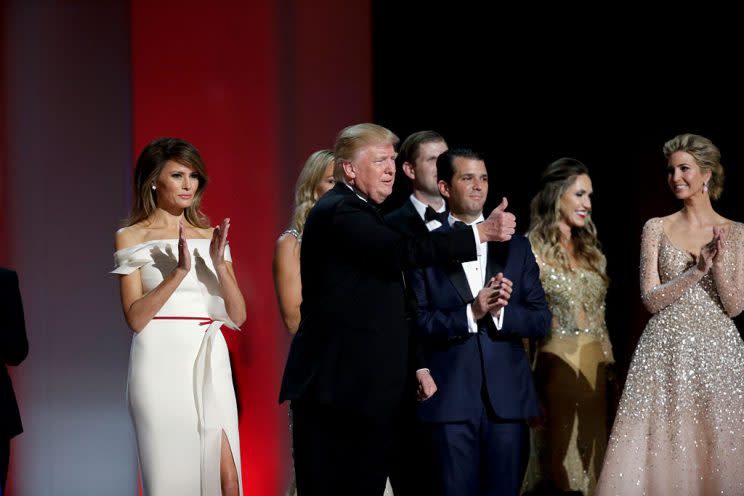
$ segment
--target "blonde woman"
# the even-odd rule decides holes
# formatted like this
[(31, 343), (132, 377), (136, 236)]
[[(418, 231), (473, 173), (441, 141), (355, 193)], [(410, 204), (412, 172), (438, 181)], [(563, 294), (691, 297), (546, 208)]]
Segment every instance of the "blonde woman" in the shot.
[(605, 261), (591, 216), (592, 183), (585, 164), (571, 158), (561, 158), (548, 166), (541, 178), (541, 189), (531, 202), (531, 222), (528, 236), (541, 272), (541, 280), (553, 318), (549, 336), (538, 344), (534, 361), (535, 381), (543, 410), (543, 417), (533, 431), (533, 445), (525, 486), (536, 494), (577, 491), (587, 496), (593, 493), (605, 452), (607, 440), (607, 365), (614, 361), (605, 321), (605, 299), (608, 283)]
[(667, 182), (672, 193), (683, 205), (678, 212), (648, 220), (642, 231), (640, 276), (642, 302), (652, 314), (635, 350), (613, 429), (597, 492), (601, 496), (621, 494), (686, 495), (743, 495), (744, 488), (744, 344), (731, 317), (740, 314), (744, 305), (744, 225), (722, 217), (713, 209), (712, 202), (720, 197), (723, 187), (723, 169), (718, 148), (708, 139), (694, 134), (681, 134), (666, 142), (662, 149), (667, 161)]
[(237, 409), (227, 345), (220, 329), (224, 325), (236, 330), (246, 317), (246, 308), (234, 274), (227, 239), (230, 222), (228, 218), (213, 229), (199, 207), (208, 179), (203, 161), (193, 144), (174, 138), (160, 138), (148, 144), (139, 156), (134, 174), (134, 202), (127, 226), (116, 233), (115, 273), (120, 275), (121, 301), (126, 322), (134, 333), (131, 347), (127, 390), (130, 410), (135, 429), (143, 491), (145, 495), (177, 494), (184, 496), (235, 496), (242, 494)]
[(291, 227), (282, 233), (276, 243), (273, 260), (273, 275), (278, 304), (283, 323), (287, 331), (292, 334), (296, 333), (300, 320), (300, 305), (302, 300), (300, 272), (300, 246), (303, 229), (309, 212), (320, 197), (335, 185), (333, 173), (334, 156), (332, 150), (320, 150), (313, 153), (307, 160), (297, 180), (295, 195), (295, 209)]

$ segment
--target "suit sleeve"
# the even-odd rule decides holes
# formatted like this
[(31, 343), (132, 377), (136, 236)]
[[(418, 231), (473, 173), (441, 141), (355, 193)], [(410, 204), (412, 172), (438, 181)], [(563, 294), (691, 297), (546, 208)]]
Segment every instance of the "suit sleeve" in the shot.
[(417, 307), (416, 320), (418, 337), (423, 341), (432, 344), (449, 342), (447, 341), (466, 339), (471, 336), (469, 332), (465, 304), (445, 309), (437, 308), (430, 299), (430, 289), (427, 285), (424, 269), (410, 271), (411, 288), (414, 294)]
[(28, 353), (28, 343), (26, 333), (22, 304), (16, 272), (8, 271), (3, 274), (0, 284), (2, 284), (0, 304), (0, 356), (5, 365), (18, 365), (25, 359)]
[(397, 270), (428, 266), (433, 264), (474, 260), (477, 256), (474, 234), (468, 230), (451, 233), (431, 233), (413, 237), (401, 236), (398, 232), (386, 225), (382, 219), (372, 212), (347, 202), (342, 202), (337, 208), (334, 217), (334, 223), (337, 231), (343, 233), (341, 240), (342, 248), (367, 261), (369, 267), (378, 267), (383, 270)]
[(501, 333), (518, 337), (539, 339), (547, 336), (550, 328), (551, 316), (540, 280), (540, 272), (527, 238), (519, 238), (523, 255), (522, 268), (519, 279), (512, 282), (516, 285), (520, 285), (520, 298), (510, 300), (506, 308)]

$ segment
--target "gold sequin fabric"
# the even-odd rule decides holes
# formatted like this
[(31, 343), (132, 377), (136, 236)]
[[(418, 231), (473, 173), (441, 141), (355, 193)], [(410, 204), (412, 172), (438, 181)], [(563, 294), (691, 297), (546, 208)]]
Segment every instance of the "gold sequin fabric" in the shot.
[(544, 426), (531, 432), (531, 452), (523, 489), (541, 494), (552, 491), (579, 491), (587, 496), (593, 494), (607, 445), (607, 406), (606, 365), (614, 361), (605, 321), (605, 299), (608, 284), (597, 271), (584, 268), (567, 269), (546, 263), (536, 254), (541, 276), (541, 281), (553, 317), (550, 335), (538, 345), (534, 365), (535, 384), (545, 413)]
[(691, 255), (672, 244), (665, 233), (662, 219), (650, 219), (643, 229), (641, 256), (641, 291), (644, 304), (654, 314), (644, 330), (634, 354), (597, 489), (598, 496), (671, 495), (744, 495), (744, 344), (730, 316), (740, 311), (744, 293), (744, 225), (737, 223), (730, 224), (721, 263), (703, 276), (695, 267)]

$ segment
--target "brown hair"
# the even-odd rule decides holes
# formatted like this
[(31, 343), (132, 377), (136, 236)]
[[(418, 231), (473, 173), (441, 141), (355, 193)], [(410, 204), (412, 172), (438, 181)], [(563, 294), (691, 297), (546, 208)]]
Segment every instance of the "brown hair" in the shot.
[(157, 205), (157, 199), (156, 192), (152, 187), (158, 178), (163, 168), (168, 161), (174, 161), (194, 169), (198, 176), (199, 184), (193, 198), (192, 204), (184, 212), (185, 219), (192, 225), (202, 228), (210, 227), (208, 219), (200, 210), (201, 199), (208, 180), (204, 164), (198, 151), (192, 144), (177, 138), (165, 137), (152, 140), (142, 151), (138, 159), (134, 173), (133, 204), (130, 214), (126, 222), (127, 227), (133, 225), (146, 219), (155, 212)]
[[(566, 269), (570, 269), (569, 260), (560, 242), (561, 236), (559, 225), (561, 217), (560, 210), (561, 197), (574, 182), (579, 175), (588, 175), (588, 169), (584, 164), (574, 158), (560, 158), (549, 165), (541, 176), (542, 189), (533, 197), (530, 206), (531, 213), (528, 237), (537, 255), (546, 263)], [(572, 241), (574, 245), (576, 257), (602, 276), (607, 281), (605, 256), (602, 252), (595, 225), (588, 215), (584, 228), (572, 228)]]

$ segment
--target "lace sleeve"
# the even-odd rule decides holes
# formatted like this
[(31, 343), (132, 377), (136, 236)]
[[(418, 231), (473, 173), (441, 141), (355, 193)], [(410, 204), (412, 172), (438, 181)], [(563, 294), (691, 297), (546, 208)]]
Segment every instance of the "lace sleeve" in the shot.
[(643, 229), (641, 240), (640, 275), (641, 283), (641, 295), (643, 303), (649, 312), (656, 313), (679, 299), (685, 291), (701, 279), (703, 275), (695, 265), (663, 284), (660, 280), (658, 264), (659, 249), (663, 226), (662, 220), (657, 217), (646, 222)]
[(733, 224), (724, 245), (724, 252), (721, 262), (714, 264), (711, 270), (721, 304), (729, 317), (734, 317), (744, 310), (744, 234), (741, 224)]

